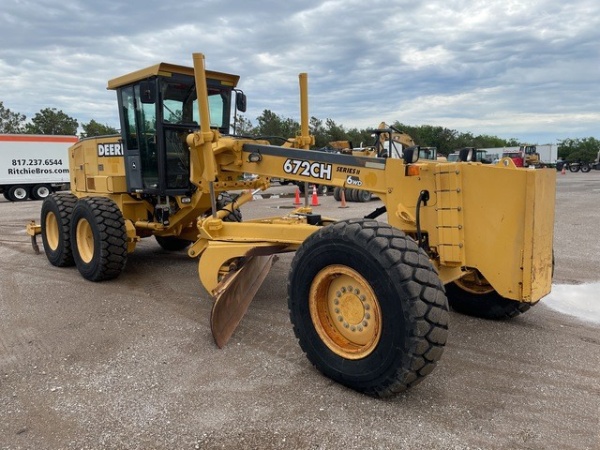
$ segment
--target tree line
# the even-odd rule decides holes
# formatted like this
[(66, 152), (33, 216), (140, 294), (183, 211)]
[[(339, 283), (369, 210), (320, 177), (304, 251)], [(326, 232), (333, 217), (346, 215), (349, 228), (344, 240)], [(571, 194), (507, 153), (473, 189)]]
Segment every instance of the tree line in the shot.
[[(447, 155), (460, 148), (467, 147), (487, 148), (496, 147), (518, 146), (520, 142), (515, 139), (506, 140), (494, 136), (465, 133), (439, 126), (424, 125), (416, 126), (405, 125), (397, 121), (389, 125), (406, 133), (412, 137), (416, 144), (421, 146), (436, 147), (440, 155)], [(315, 138), (315, 148), (327, 147), (330, 142), (344, 140), (350, 141), (354, 147), (371, 145), (374, 140), (372, 129), (347, 128), (331, 119), (321, 120), (315, 117), (311, 117), (309, 126), (310, 132)], [(257, 126), (253, 127), (250, 121), (242, 117), (238, 119), (238, 133), (256, 136), (293, 136), (300, 132), (300, 124), (291, 119), (278, 116), (270, 110), (265, 110), (262, 115), (257, 118)]]
[[(409, 125), (396, 121), (389, 125), (406, 133), (411, 136), (417, 145), (437, 148), (439, 154), (445, 156), (461, 148), (467, 147), (484, 148), (513, 147), (523, 144), (536, 144), (522, 142), (515, 138), (505, 139), (486, 134), (476, 135), (470, 132), (462, 132), (441, 126), (423, 125)], [(373, 144), (374, 139), (372, 129), (347, 128), (331, 119), (322, 120), (311, 116), (309, 127), (310, 132), (315, 138), (315, 148), (326, 148), (332, 141), (348, 140), (356, 147)], [(300, 132), (300, 126), (298, 122), (292, 119), (280, 116), (269, 110), (265, 110), (257, 119), (257, 125), (253, 126), (249, 120), (242, 116), (238, 117), (236, 127), (237, 133), (252, 136), (264, 136), (272, 140), (273, 136), (289, 137), (294, 136)], [(588, 138), (566, 139), (558, 141), (558, 157), (569, 162), (576, 161), (592, 161), (596, 159), (600, 148), (600, 140), (593, 137)]]
[[(515, 138), (505, 139), (490, 135), (475, 135), (469, 132), (461, 132), (440, 126), (424, 125), (408, 125), (396, 121), (390, 125), (410, 135), (418, 146), (437, 147), (439, 155), (447, 155), (458, 149), (465, 147), (488, 148), (517, 146), (523, 143)], [(9, 110), (0, 100), (0, 133), (13, 134), (36, 134), (77, 135), (79, 123), (76, 119), (55, 108), (43, 108), (28, 121), (25, 115)], [(235, 134), (248, 136), (265, 138), (274, 144), (281, 144), (284, 139), (295, 136), (301, 131), (299, 121), (281, 116), (270, 110), (264, 110), (260, 116), (256, 118), (256, 125), (243, 115), (236, 116), (234, 123)], [(310, 132), (315, 138), (315, 148), (327, 148), (332, 141), (350, 141), (354, 147), (372, 144), (374, 139), (370, 129), (347, 128), (330, 118), (323, 120), (312, 116), (309, 125)], [(594, 137), (558, 140), (558, 157), (567, 161), (594, 161), (600, 150), (600, 141)], [(101, 124), (92, 119), (87, 123), (82, 123), (79, 137), (87, 137), (117, 134), (118, 130), (106, 124)]]
[[(9, 134), (42, 134), (55, 135), (76, 136), (79, 128), (79, 122), (62, 111), (55, 108), (45, 108), (41, 110), (32, 117), (30, 121), (26, 121), (26, 116), (20, 113), (12, 111), (4, 106), (3, 102), (0, 100), (0, 133)], [(81, 124), (82, 130), (79, 137), (95, 136), (117, 134), (118, 130), (108, 125), (101, 124), (92, 119), (90, 122)]]

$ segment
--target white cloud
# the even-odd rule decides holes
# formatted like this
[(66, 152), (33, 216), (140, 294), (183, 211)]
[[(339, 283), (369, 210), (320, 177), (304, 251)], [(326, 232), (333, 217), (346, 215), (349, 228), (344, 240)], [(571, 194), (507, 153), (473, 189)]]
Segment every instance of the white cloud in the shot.
[(154, 0), (124, 2), (112, 0), (96, 3), (79, 0), (5, 0), (0, 15), (0, 99), (8, 108), (31, 117), (44, 107), (56, 107), (84, 123), (92, 119), (118, 127), (115, 94), (105, 89), (108, 79), (163, 61), (191, 65), (192, 52), (205, 52), (207, 68), (241, 74), (241, 87), (249, 97), (248, 119), (253, 120), (266, 108), (286, 117), (299, 118), (297, 73), (309, 72), (310, 114), (323, 119), (330, 118), (348, 127), (374, 126), (382, 120), (407, 123), (441, 125), (459, 130), (550, 142), (566, 137), (600, 136), (598, 74), (600, 67), (600, 6), (596, 0), (576, 0), (566, 3), (555, 0), (423, 1), (394, 0), (369, 2), (349, 0), (291, 2), (248, 0), (210, 0), (167, 3)]
[(453, 58), (449, 50), (440, 45), (436, 45), (436, 46), (420, 50), (415, 48), (410, 48), (404, 51), (400, 59), (403, 62), (410, 66), (415, 70), (425, 69), (429, 66), (442, 66), (451, 62)]

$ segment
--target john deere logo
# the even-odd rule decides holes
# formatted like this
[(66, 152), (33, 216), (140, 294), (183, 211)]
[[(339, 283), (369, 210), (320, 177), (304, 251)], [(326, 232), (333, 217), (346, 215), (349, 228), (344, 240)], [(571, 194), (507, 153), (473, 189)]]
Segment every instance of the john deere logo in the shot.
[(115, 156), (123, 156), (123, 149), (122, 144), (118, 143), (107, 143), (103, 144), (98, 144), (98, 157)]

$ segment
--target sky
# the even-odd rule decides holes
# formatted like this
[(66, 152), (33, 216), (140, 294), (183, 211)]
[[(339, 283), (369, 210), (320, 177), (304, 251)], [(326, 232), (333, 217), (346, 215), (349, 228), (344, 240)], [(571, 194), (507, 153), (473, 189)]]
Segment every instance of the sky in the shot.
[(381, 122), (441, 126), (463, 132), (492, 135), (534, 144), (554, 143), (567, 138), (600, 137), (600, 2), (596, 0), (425, 0), (421, 1), (391, 0), (196, 0), (192, 1), (120, 0), (3, 0), (0, 12), (0, 99), (11, 111), (25, 114), (29, 120), (43, 108), (56, 108), (83, 123), (93, 120), (119, 129), (116, 93), (105, 88), (109, 79), (161, 62), (192, 66), (192, 52), (205, 53), (207, 69), (241, 75), (240, 86), (248, 96), (248, 109), (244, 116), (254, 124), (266, 108), (283, 117), (300, 121), (298, 73), (308, 72), (310, 116), (332, 120), (346, 128), (374, 128)]

